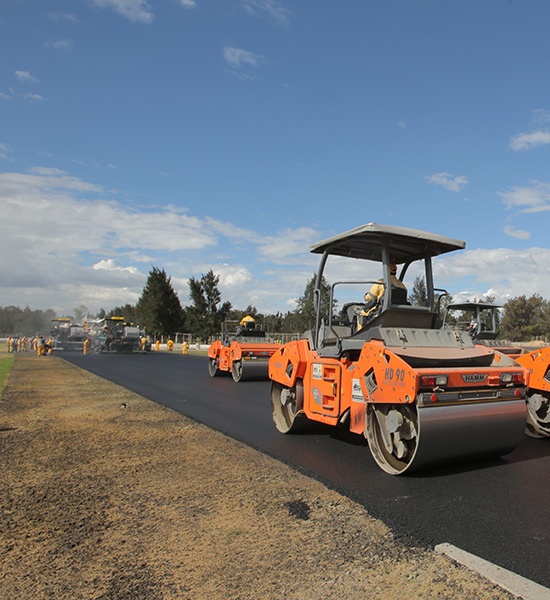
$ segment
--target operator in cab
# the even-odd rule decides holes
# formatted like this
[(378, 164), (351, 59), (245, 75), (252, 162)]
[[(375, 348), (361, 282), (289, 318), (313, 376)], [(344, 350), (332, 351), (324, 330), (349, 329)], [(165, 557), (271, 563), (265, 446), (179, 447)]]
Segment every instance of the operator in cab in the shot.
[[(376, 309), (380, 303), (385, 290), (386, 289), (382, 278), (376, 283), (374, 283), (369, 291), (364, 295), (365, 304), (359, 315), (366, 316), (371, 315)], [(390, 266), (391, 288), (392, 296), (394, 299), (399, 298), (398, 304), (406, 302), (407, 287), (397, 277), (397, 266), (393, 262)], [(357, 326), (361, 329), (361, 324)]]

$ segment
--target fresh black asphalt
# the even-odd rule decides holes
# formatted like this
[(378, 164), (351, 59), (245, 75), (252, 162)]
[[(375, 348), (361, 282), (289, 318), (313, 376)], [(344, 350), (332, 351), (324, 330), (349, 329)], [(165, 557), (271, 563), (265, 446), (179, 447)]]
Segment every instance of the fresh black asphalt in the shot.
[(447, 542), (550, 588), (550, 502), (549, 493), (550, 471), (550, 441), (525, 438), (514, 452), (502, 458), (396, 477), (385, 474), (375, 464), (363, 439), (342, 430), (317, 426), (305, 435), (282, 435), (276, 431), (271, 418), (269, 380), (252, 380), (235, 383), (230, 376), (209, 377), (206, 357), (153, 352), (144, 355), (134, 354), (109, 355), (66, 353), (60, 355), (72, 363), (239, 440), (300, 470), (360, 503), (374, 516), (380, 518), (404, 541), (413, 545), (432, 546)]

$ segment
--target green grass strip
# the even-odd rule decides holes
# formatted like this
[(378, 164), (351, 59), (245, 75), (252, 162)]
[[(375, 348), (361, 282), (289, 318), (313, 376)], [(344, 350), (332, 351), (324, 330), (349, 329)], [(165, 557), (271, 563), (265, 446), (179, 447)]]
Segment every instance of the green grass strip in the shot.
[(14, 358), (13, 354), (8, 354), (0, 357), (0, 397), (1, 399), (13, 362)]

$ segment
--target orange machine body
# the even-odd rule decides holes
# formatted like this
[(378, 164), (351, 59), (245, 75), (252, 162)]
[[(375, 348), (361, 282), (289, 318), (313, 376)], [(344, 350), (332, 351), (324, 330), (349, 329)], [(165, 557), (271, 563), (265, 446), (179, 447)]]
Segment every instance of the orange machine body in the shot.
[(217, 340), (209, 347), (208, 354), (209, 358), (218, 360), (218, 367), (220, 371), (231, 372), (234, 361), (268, 361), (272, 354), (281, 347), (281, 344), (274, 342), (249, 342), (233, 341), (229, 345), (225, 345), (221, 340)]
[(532, 389), (544, 392), (550, 392), (550, 347), (543, 347), (543, 348), (528, 352), (518, 354), (514, 356), (515, 360), (530, 372), (529, 389)]
[[(303, 339), (295, 342), (290, 342), (273, 354), (269, 364), (269, 378), (286, 387), (300, 389), (297, 410), (310, 420), (335, 426), (349, 419), (349, 428), (353, 433), (364, 434), (366, 424), (366, 405), (371, 404), (417, 404), (425, 406), (460, 405), (477, 402), (522, 398), (529, 380), (529, 371), (509, 358), (484, 346), (475, 346), (476, 356), (487, 356), (487, 366), (442, 366), (411, 367), (409, 363), (392, 349), (386, 348), (381, 341), (366, 342), (363, 346), (358, 359), (353, 361), (346, 358), (321, 357), (316, 351), (310, 349), (308, 341)], [(445, 386), (436, 385), (435, 378), (440, 375), (447, 377)], [(510, 383), (503, 383), (502, 374), (507, 374)], [(433, 351), (429, 354), (435, 359)]]
[(208, 351), (208, 365), (210, 376), (214, 377), (221, 373), (230, 373), (236, 383), (243, 378), (243, 371), (255, 370), (250, 366), (254, 364), (263, 365), (261, 378), (267, 377), (267, 362), (274, 352), (280, 348), (281, 344), (273, 340), (262, 324), (257, 322), (252, 317), (248, 316), (243, 318), (240, 322), (227, 320), (223, 323), (221, 339), (211, 344)]
[(514, 355), (515, 360), (529, 371), (530, 375), (529, 386), (527, 394), (527, 426), (526, 431), (529, 436), (537, 438), (543, 438), (550, 437), (550, 347), (544, 347), (542, 348)]

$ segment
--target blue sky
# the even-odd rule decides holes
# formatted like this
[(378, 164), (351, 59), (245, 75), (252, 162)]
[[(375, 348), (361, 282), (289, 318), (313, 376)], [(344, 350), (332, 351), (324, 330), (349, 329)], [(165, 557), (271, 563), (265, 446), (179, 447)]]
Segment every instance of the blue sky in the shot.
[[(189, 303), (187, 280), (212, 270), (219, 275), (222, 297), (239, 309), (251, 304), (266, 313), (291, 310), (317, 266), (318, 257), (309, 253), (310, 244), (368, 222), (417, 228), (466, 241), (466, 250), (436, 260), (436, 283), (461, 300), (494, 295), (499, 302), (523, 294), (550, 297), (550, 257), (548, 229), (550, 202), (550, 36), (550, 4), (545, 0), (389, 0), (381, 1), (267, 0), (4, 0), (0, 6), (0, 304), (51, 308), (63, 315), (84, 304), (91, 312), (137, 301), (152, 265), (167, 270), (184, 306)], [(361, 265), (366, 279), (380, 276), (378, 265)]]

